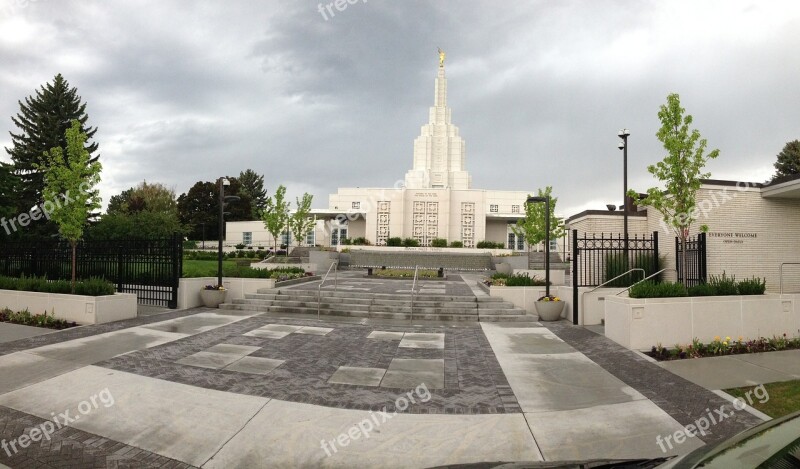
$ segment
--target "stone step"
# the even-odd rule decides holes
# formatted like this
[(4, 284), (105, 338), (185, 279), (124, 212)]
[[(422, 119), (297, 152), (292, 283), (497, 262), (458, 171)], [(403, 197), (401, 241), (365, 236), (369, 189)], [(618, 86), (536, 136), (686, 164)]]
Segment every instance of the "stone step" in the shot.
[[(241, 304), (224, 303), (220, 305), (220, 309), (225, 310), (234, 310), (260, 312), (292, 314), (317, 314), (317, 308), (272, 306)], [(322, 309), (318, 313), (327, 316), (338, 316), (362, 318), (410, 320), (412, 315), (408, 312), (370, 311), (372, 312), (360, 311), (345, 312)], [(415, 310), (413, 317), (416, 320), (457, 321), (478, 321), (478, 314), (442, 313), (436, 313), (418, 312)]]
[(534, 315), (499, 315), (497, 316), (479, 316), (479, 321), (482, 322), (538, 322), (538, 316)]

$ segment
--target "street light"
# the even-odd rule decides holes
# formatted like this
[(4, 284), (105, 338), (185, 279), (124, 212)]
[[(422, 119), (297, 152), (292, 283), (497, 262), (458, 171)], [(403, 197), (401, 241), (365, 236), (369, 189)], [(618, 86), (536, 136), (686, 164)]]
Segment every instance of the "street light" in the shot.
[(535, 197), (531, 196), (527, 198), (526, 203), (545, 203), (545, 272), (546, 296), (550, 297), (550, 197)]
[(623, 235), (624, 239), (623, 243), (624, 253), (625, 265), (627, 268), (628, 256), (628, 218), (629, 208), (627, 192), (628, 191), (627, 176), (627, 145), (628, 137), (630, 134), (628, 129), (623, 129), (619, 131), (618, 136), (622, 139), (618, 147), (619, 149), (623, 151), (623, 202)]
[(224, 196), (224, 187), (230, 185), (230, 181), (222, 176), (219, 180), (219, 229), (218, 252), (218, 286), (222, 285), (223, 246), (224, 220), (224, 215), (229, 213), (224, 211), (226, 203), (239, 201), (241, 199), (237, 196)]

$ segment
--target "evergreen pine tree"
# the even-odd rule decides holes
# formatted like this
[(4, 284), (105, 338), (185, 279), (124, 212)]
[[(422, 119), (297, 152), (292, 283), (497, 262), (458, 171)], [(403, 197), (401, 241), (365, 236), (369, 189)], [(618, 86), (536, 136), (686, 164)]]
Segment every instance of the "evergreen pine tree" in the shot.
[(776, 169), (776, 173), (775, 177), (779, 177), (800, 174), (800, 140), (796, 140), (787, 142), (782, 150), (777, 156), (777, 160), (774, 165)]
[[(18, 129), (19, 133), (10, 132), (12, 140), (12, 148), (5, 148), (14, 163), (14, 173), (18, 176), (20, 181), (17, 193), (17, 213), (26, 213), (43, 203), (44, 175), (45, 169), (37, 169), (37, 165), (46, 165), (48, 160), (44, 155), (55, 147), (59, 147), (66, 153), (67, 144), (65, 136), (72, 120), (77, 120), (81, 126), (81, 130), (87, 137), (86, 149), (90, 156), (90, 162), (97, 162), (98, 156), (93, 155), (98, 148), (98, 144), (90, 141), (97, 129), (86, 126), (88, 116), (85, 111), (86, 106), (74, 87), (70, 88), (69, 83), (58, 73), (53, 81), (42, 86), (32, 95), (19, 102), (20, 112), (12, 120)], [(49, 235), (57, 232), (57, 227), (43, 218), (37, 222), (33, 222), (26, 230), (26, 235)]]

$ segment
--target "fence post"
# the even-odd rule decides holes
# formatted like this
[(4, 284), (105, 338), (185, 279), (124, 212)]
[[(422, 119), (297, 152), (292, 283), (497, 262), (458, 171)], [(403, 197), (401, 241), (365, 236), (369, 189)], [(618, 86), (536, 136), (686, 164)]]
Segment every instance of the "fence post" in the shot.
[(118, 245), (117, 246), (117, 276), (116, 274), (117, 282), (117, 291), (118, 293), (122, 292), (123, 278), (123, 271), (124, 267), (123, 262), (123, 243), (114, 243)]
[(699, 283), (707, 283), (707, 254), (706, 233), (700, 233), (698, 237), (698, 269)]
[(182, 253), (183, 247), (182, 238), (179, 237), (178, 233), (173, 233), (171, 247), (173, 264), (172, 267), (172, 294), (168, 306), (172, 309), (177, 309), (177, 302), (179, 286), (179, 281), (182, 274)]
[(578, 291), (579, 285), (578, 260), (578, 230), (576, 229), (572, 231), (572, 260), (573, 264), (572, 268), (573, 282), (572, 280), (573, 292), (573, 299), (572, 303), (573, 315), (573, 324), (578, 325), (578, 309), (579, 295)]
[(681, 276), (682, 271), (681, 262), (680, 241), (679, 237), (675, 237), (675, 251), (676, 273), (678, 283), (683, 283), (682, 274)]
[[(653, 273), (658, 272), (659, 270), (659, 259), (658, 236), (658, 231), (654, 231), (653, 234)], [(654, 280), (658, 280), (657, 278)]]

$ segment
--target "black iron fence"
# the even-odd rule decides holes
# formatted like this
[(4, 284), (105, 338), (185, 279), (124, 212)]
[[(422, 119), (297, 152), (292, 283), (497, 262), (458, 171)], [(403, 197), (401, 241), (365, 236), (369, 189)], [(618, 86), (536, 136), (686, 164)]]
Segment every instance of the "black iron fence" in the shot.
[(629, 235), (627, 244), (623, 234), (586, 234), (579, 236), (577, 230), (573, 230), (572, 235), (573, 286), (582, 287), (592, 287), (604, 284), (610, 287), (626, 287), (642, 279), (641, 273), (630, 273), (616, 280), (606, 283), (633, 268), (641, 268), (649, 275), (659, 271), (658, 242), (658, 232), (654, 232), (650, 235)]
[(689, 237), (686, 241), (686, 277), (684, 280), (683, 258), (683, 254), (681, 242), (679, 237), (675, 237), (676, 267), (678, 274), (678, 281), (688, 287), (694, 286), (707, 281), (706, 235), (705, 233), (701, 233), (694, 237)]
[[(133, 239), (106, 241), (98, 240), (87, 240), (79, 242), (77, 248), (77, 274), (79, 278), (99, 277), (114, 283), (118, 292), (135, 293), (139, 303), (173, 308), (177, 307), (177, 292), (182, 270), (182, 238), (176, 235), (169, 238), (151, 239)], [(50, 279), (71, 279), (72, 251), (68, 241), (55, 240), (8, 242), (0, 244), (0, 275), (13, 276), (44, 276)]]

